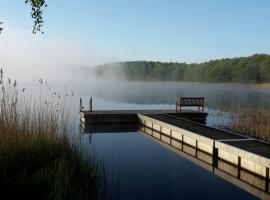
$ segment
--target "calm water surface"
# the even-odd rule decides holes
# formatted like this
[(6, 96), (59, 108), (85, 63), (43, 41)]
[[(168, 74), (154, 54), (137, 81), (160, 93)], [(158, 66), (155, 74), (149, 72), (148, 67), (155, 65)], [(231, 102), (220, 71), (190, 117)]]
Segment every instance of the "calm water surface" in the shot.
[[(82, 134), (82, 141), (86, 144), (89, 151), (96, 152), (103, 161), (106, 171), (106, 187), (108, 199), (191, 199), (256, 199), (256, 197), (230, 183), (173, 152), (169, 150), (135, 130), (134, 132), (124, 133), (108, 133)], [(206, 105), (208, 110), (215, 111), (223, 111), (235, 107), (239, 107), (258, 106), (269, 110), (270, 100), (270, 92), (266, 90), (259, 90), (241, 85), (182, 84), (176, 83), (144, 83), (134, 82), (123, 84), (112, 81), (101, 83), (97, 86), (90, 85), (80, 89), (79, 96), (83, 97), (86, 108), (90, 96), (94, 96), (94, 109), (100, 110), (105, 109), (175, 109), (175, 98), (182, 96), (202, 96), (206, 98)], [(210, 115), (207, 121), (208, 125), (213, 124), (213, 119)], [(78, 119), (75, 126), (78, 126)]]
[[(108, 199), (185, 199), (257, 199), (253, 196), (237, 187), (236, 187), (210, 172), (196, 165), (182, 157), (163, 147), (159, 144), (147, 138), (139, 132), (132, 132), (128, 133), (100, 133), (91, 135), (91, 142), (88, 147), (95, 151), (103, 160), (107, 176), (107, 181), (106, 190), (107, 188)], [(89, 135), (84, 135), (84, 140), (89, 140)]]

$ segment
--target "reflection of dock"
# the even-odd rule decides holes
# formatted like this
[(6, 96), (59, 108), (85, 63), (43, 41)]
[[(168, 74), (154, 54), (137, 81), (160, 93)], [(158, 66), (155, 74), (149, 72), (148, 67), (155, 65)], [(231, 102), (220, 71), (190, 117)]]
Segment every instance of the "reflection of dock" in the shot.
[(172, 139), (188, 145), (196, 149), (196, 157), (197, 155), (197, 149), (213, 156), (213, 165), (217, 167), (218, 163), (217, 160), (219, 159), (236, 166), (239, 169), (235, 172), (237, 177), (240, 177), (242, 169), (261, 177), (266, 180), (262, 189), (267, 193), (269, 193), (269, 178), (270, 156), (270, 144), (265, 142), (246, 137), (238, 134), (213, 128), (169, 115), (163, 115), (155, 114), (141, 115), (139, 113), (138, 117), (143, 125), (161, 134), (159, 139), (168, 143), (172, 146), (175, 146), (170, 139)]
[(241, 186), (250, 192), (261, 198), (270, 199), (269, 194), (270, 189), (269, 182), (270, 154), (270, 144), (265, 142), (234, 133), (213, 128), (197, 123), (205, 121), (207, 114), (193, 111), (177, 112), (170, 110), (159, 110), (153, 111), (149, 110), (139, 111), (125, 111), (81, 111), (80, 114), (83, 132), (95, 133), (102, 132), (112, 132), (135, 131), (136, 125), (140, 124), (144, 126), (144, 130), (150, 130), (151, 134), (147, 134), (167, 145), (175, 149), (190, 155), (198, 160), (203, 160), (204, 167), (214, 171), (214, 173), (223, 177), (227, 180)]
[(217, 175), (231, 183), (262, 199), (270, 199), (269, 193), (269, 189), (265, 189), (267, 185), (269, 187), (268, 182), (266, 178), (258, 175), (242, 168), (240, 168), (235, 165), (220, 158), (216, 158), (212, 155), (192, 146), (167, 135), (144, 126), (139, 127), (140, 132), (148, 138), (155, 141), (164, 147), (174, 152), (197, 165), (207, 170), (212, 172)]
[(121, 124), (117, 123), (111, 124), (90, 124), (80, 123), (80, 129), (82, 133), (111, 133), (128, 132), (136, 132), (138, 129), (138, 123), (129, 123)]

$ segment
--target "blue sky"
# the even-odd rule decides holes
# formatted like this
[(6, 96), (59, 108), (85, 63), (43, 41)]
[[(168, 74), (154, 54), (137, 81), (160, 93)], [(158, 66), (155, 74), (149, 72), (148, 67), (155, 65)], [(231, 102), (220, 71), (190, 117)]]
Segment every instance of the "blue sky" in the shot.
[[(44, 11), (45, 23), (43, 41), (56, 41), (60, 39), (68, 43), (72, 43), (84, 49), (91, 49), (90, 54), (94, 51), (112, 60), (153, 60), (187, 62), (200, 62), (218, 58), (246, 56), (256, 53), (270, 53), (270, 11), (270, 0), (165, 0), (59, 0), (48, 0), (48, 6)], [(21, 30), (27, 33), (35, 40), (36, 36), (31, 35), (32, 27), (32, 20), (30, 16), (30, 8), (24, 4), (24, 0), (0, 0), (0, 20), (4, 21), (6, 27), (5, 34), (9, 33), (9, 29), (17, 30), (19, 35)]]

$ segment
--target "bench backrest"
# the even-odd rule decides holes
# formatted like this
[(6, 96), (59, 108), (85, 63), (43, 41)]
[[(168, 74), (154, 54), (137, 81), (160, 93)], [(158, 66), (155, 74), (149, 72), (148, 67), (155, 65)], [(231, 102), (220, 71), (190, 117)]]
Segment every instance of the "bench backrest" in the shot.
[(181, 97), (180, 100), (179, 104), (182, 106), (204, 106), (204, 98), (200, 98), (188, 97)]

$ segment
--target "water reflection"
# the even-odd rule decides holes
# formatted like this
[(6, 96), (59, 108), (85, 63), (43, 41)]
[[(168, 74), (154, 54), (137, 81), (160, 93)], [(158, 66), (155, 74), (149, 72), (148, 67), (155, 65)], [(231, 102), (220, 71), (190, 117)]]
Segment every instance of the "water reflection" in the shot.
[(138, 130), (138, 124), (134, 123), (118, 124), (103, 124), (93, 125), (82, 123), (80, 123), (80, 129), (81, 133), (107, 133), (105, 132), (114, 133), (130, 132), (134, 132)]
[[(214, 180), (202, 171), (198, 173), (197, 169), (185, 162), (185, 160), (190, 161), (196, 165), (246, 191), (251, 194), (263, 199), (270, 199), (269, 186), (264, 178), (260, 177), (241, 169), (222, 160), (216, 160), (209, 154), (167, 136), (143, 126), (130, 126), (127, 124), (121, 131), (121, 125), (106, 125), (105, 130), (103, 124), (81, 127), (81, 132), (90, 134), (82, 134), (91, 138), (91, 146), (102, 156), (108, 169), (106, 173), (112, 173), (107, 180), (109, 189), (107, 193), (111, 195), (108, 199), (112, 198), (123, 199), (147, 199), (146, 197), (158, 199), (178, 199), (179, 195), (175, 194), (175, 190), (178, 191), (180, 187), (191, 196), (184, 197), (188, 199), (193, 198), (202, 198), (213, 199), (215, 195), (219, 199), (223, 199), (230, 198), (235, 195), (241, 199), (252, 199), (251, 195), (243, 198), (243, 194), (233, 191), (234, 189), (230, 188), (219, 181)], [(211, 187), (212, 183), (228, 191), (220, 197), (219, 191), (212, 191)], [(205, 187), (193, 194), (190, 187), (194, 180), (198, 186)], [(158, 149), (146, 140), (159, 144), (163, 150), (165, 147), (167, 153)], [(180, 162), (172, 158), (171, 151), (178, 155), (178, 157), (184, 160)], [(128, 133), (123, 133), (127, 130), (132, 131)], [(187, 181), (181, 182), (182, 178)], [(203, 183), (208, 180), (210, 183)], [(163, 187), (163, 191), (159, 190)], [(141, 134), (136, 133), (137, 131)]]
[(176, 99), (182, 96), (193, 96), (197, 97), (200, 96), (206, 98), (206, 106), (208, 109), (219, 110), (229, 110), (230, 108), (249, 107), (257, 107), (270, 108), (270, 90), (262, 90), (250, 85), (242, 84), (218, 84), (196, 83), (161, 82), (143, 82), (111, 81), (97, 81), (97, 84), (91, 85), (82, 92), (83, 95), (87, 94), (91, 94), (97, 97), (120, 103), (143, 104), (154, 104), (173, 105)]
[(157, 142), (161, 145), (174, 152), (182, 156), (196, 164), (204, 168), (225, 179), (235, 185), (247, 191), (260, 198), (265, 199), (270, 199), (269, 186), (269, 181), (264, 178), (242, 169), (238, 168), (238, 167), (220, 159), (219, 158), (216, 162), (213, 156), (200, 150), (190, 146), (172, 138), (167, 137), (167, 136), (146, 127), (140, 125), (139, 131), (148, 138)]

